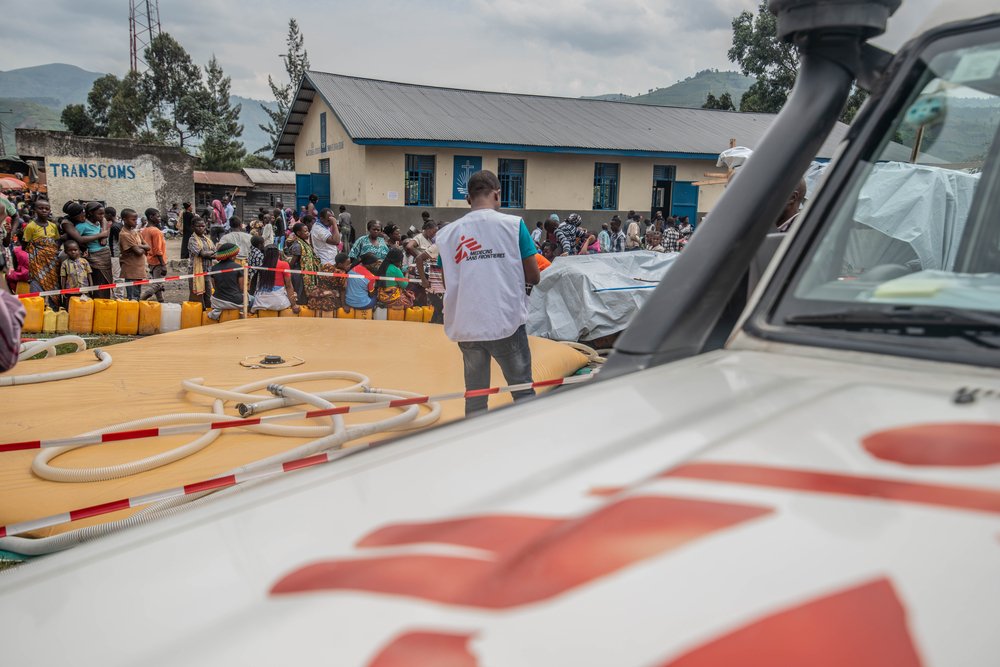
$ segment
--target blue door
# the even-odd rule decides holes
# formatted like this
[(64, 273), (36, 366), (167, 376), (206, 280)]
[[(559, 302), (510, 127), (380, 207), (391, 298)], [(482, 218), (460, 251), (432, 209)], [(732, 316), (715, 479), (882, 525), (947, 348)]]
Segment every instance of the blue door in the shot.
[(296, 205), (299, 210), (309, 204), (309, 195), (316, 194), (319, 199), (315, 207), (319, 210), (330, 207), (330, 187), (331, 175), (322, 173), (312, 173), (308, 174), (296, 174)]
[(697, 220), (699, 188), (691, 182), (674, 181), (673, 188), (671, 206), (671, 215), (677, 218), (687, 215), (692, 225), (697, 225)]

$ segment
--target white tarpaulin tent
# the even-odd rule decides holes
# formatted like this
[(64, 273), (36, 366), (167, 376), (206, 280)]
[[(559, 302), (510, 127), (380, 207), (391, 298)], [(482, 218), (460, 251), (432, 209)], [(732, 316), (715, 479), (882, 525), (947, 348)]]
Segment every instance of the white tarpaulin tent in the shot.
[(530, 298), (527, 330), (530, 335), (557, 340), (592, 340), (619, 332), (625, 329), (633, 317), (644, 304), (678, 255), (674, 253), (662, 253), (647, 251), (559, 257), (542, 275), (542, 280), (533, 290)]
[[(904, 264), (915, 255), (920, 264), (912, 268), (927, 270), (950, 270), (953, 266), (977, 185), (980, 176), (956, 170), (897, 162), (876, 163), (862, 187), (854, 213), (854, 220), (884, 236), (868, 234), (858, 235), (848, 249), (848, 259), (852, 264), (867, 268), (880, 264)], [(827, 165), (813, 163), (806, 177), (810, 193), (818, 184)]]

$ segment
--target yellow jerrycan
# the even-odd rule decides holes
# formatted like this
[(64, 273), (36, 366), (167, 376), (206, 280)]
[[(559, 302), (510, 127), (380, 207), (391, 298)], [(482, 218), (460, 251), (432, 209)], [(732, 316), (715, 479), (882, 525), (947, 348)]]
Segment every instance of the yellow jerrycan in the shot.
[(139, 306), (138, 335), (151, 335), (159, 333), (162, 316), (162, 306), (159, 302), (153, 301), (140, 301)]
[(46, 334), (53, 334), (56, 332), (57, 318), (56, 312), (50, 309), (45, 309), (43, 316), (43, 323), (42, 332)]
[(65, 309), (61, 308), (56, 313), (57, 320), (55, 332), (59, 334), (66, 334), (69, 330), (69, 314)]
[(117, 312), (117, 325), (116, 330), (119, 335), (135, 335), (138, 333), (139, 319), (139, 302), (135, 301), (122, 301), (118, 303)]
[(94, 299), (94, 310), (93, 333), (101, 335), (112, 335), (116, 333), (117, 327), (118, 301), (107, 299)]
[(181, 329), (197, 327), (202, 325), (202, 316), (203, 308), (202, 304), (198, 302), (186, 301), (181, 306)]
[(89, 334), (93, 332), (94, 303), (93, 299), (74, 296), (70, 298), (69, 309), (69, 331), (78, 334)]
[(45, 302), (43, 297), (28, 297), (20, 300), (26, 311), (22, 331), (26, 333), (41, 333), (44, 323)]

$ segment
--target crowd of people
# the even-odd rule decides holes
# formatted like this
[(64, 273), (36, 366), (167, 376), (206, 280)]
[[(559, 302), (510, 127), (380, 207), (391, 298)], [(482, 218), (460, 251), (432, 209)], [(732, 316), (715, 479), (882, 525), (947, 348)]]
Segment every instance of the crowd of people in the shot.
[[(356, 238), (347, 207), (315, 209), (315, 200), (298, 212), (285, 208), (261, 209), (249, 227), (234, 213), (229, 199), (216, 200), (198, 216), (186, 205), (180, 219), (183, 236), (182, 257), (189, 257), (191, 274), (210, 273), (214, 275), (192, 279), (189, 299), (202, 302), (213, 320), (221, 317), (224, 310), (242, 310), (245, 291), (250, 311), (290, 309), (297, 314), (304, 305), (315, 311), (401, 309), (417, 305), (435, 305), (435, 321), (440, 322), (442, 289), (437, 268), (431, 265), (438, 258), (433, 242), (438, 226), (426, 213), (420, 232), (412, 228), (406, 235), (398, 225), (372, 220), (366, 224), (366, 234)], [(248, 285), (244, 281), (242, 268), (247, 267)], [(298, 271), (326, 273), (335, 275), (312, 275)]]
[[(6, 273), (6, 289), (14, 293), (37, 292), (114, 284), (118, 278), (128, 281), (165, 276), (167, 267), (166, 247), (160, 213), (156, 208), (148, 208), (141, 214), (132, 208), (116, 209), (96, 201), (88, 202), (66, 201), (61, 208), (61, 215), (54, 215), (50, 202), (39, 196), (24, 196), (14, 199), (3, 197), (0, 201), (4, 215), (0, 220), (0, 266)], [(125, 287), (127, 299), (163, 299), (163, 284), (152, 284), (144, 291), (138, 286)], [(111, 287), (90, 292), (91, 297), (104, 298), (112, 297)], [(52, 309), (63, 305), (61, 295), (48, 295), (47, 300)], [(119, 271), (116, 277), (112, 255), (119, 256)]]
[(642, 250), (661, 252), (681, 252), (694, 232), (694, 227), (687, 216), (675, 217), (671, 216), (665, 217), (660, 211), (650, 220), (630, 210), (624, 223), (618, 215), (613, 215), (609, 221), (601, 224), (601, 228), (596, 234), (584, 227), (582, 217), (578, 214), (571, 214), (564, 220), (554, 213), (544, 222), (537, 222), (532, 237), (544, 258), (549, 261), (558, 256), (624, 252)]
[[(197, 214), (190, 203), (169, 206), (166, 224), (157, 208), (117, 210), (100, 202), (66, 201), (55, 215), (49, 202), (37, 196), (3, 197), (2, 254), (0, 261), (7, 271), (7, 286), (11, 292), (38, 292), (167, 277), (168, 261), (164, 233), (182, 235), (180, 255), (193, 275), (248, 267), (249, 284), (244, 285), (242, 269), (190, 279), (189, 300), (201, 302), (216, 320), (224, 309), (243, 309), (243, 293), (246, 288), (250, 310), (299, 310), (302, 305), (318, 311), (388, 308), (401, 309), (416, 305), (434, 305), (434, 322), (442, 322), (444, 288), (435, 240), (441, 226), (425, 210), (421, 229), (404, 230), (392, 222), (367, 221), (364, 234), (357, 235), (346, 207), (317, 209), (317, 196), (299, 210), (281, 207), (261, 208), (248, 224), (236, 214), (231, 198), (216, 199)], [(680, 252), (694, 231), (688, 219), (657, 215), (649, 220), (631, 210), (624, 222), (615, 214), (595, 233), (584, 226), (580, 215), (573, 213), (562, 219), (554, 213), (544, 222), (539, 221), (530, 235), (541, 271), (559, 256), (637, 251)], [(164, 301), (164, 283), (125, 287), (125, 299)], [(285, 270), (337, 273), (339, 277), (289, 273)], [(88, 292), (96, 298), (112, 298), (111, 289)], [(63, 305), (58, 295), (47, 297), (53, 309)]]
[[(467, 390), (488, 386), (490, 357), (497, 360), (510, 384), (531, 381), (530, 357), (525, 330), (526, 294), (556, 257), (634, 251), (681, 252), (694, 231), (689, 219), (655, 215), (651, 221), (631, 210), (624, 222), (615, 214), (595, 232), (585, 227), (580, 214), (552, 215), (530, 232), (521, 218), (500, 213), (499, 182), (493, 173), (482, 171), (470, 180), (469, 213), (452, 223), (437, 223), (425, 210), (420, 230), (369, 219), (362, 234), (357, 235), (346, 207), (317, 209), (316, 196), (298, 211), (280, 206), (260, 209), (248, 225), (236, 213), (230, 197), (214, 200), (197, 214), (190, 202), (168, 210), (169, 230), (182, 236), (180, 255), (190, 270), (189, 300), (202, 303), (211, 319), (220, 319), (225, 311), (300, 310), (304, 305), (315, 311), (403, 309), (416, 305), (434, 306), (434, 322), (445, 324), (445, 333), (460, 346), (464, 357)], [(65, 201), (57, 216), (44, 198), (25, 198), (18, 202), (0, 199), (6, 216), (0, 230), (3, 263), (10, 292), (38, 292), (125, 282), (126, 299), (163, 299), (163, 282), (144, 286), (128, 285), (130, 281), (166, 277), (168, 264), (162, 217), (157, 208), (117, 210), (100, 202)], [(485, 398), (468, 399), (466, 413), (484, 410)], [(47, 297), (54, 309), (60, 305), (59, 294)], [(516, 400), (532, 395), (531, 389), (514, 393)], [(108, 288), (90, 294), (110, 299)], [(114, 272), (113, 254), (118, 256), (118, 276)]]

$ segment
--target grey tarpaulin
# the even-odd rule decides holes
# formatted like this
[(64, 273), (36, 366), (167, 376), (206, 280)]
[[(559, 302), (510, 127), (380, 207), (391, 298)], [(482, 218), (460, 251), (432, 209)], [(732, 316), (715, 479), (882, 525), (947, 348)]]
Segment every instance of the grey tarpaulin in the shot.
[[(848, 250), (848, 263), (860, 269), (882, 264), (907, 264), (907, 259), (915, 257), (914, 268), (928, 270), (949, 269), (953, 266), (979, 178), (978, 174), (931, 166), (894, 162), (876, 163), (862, 186), (854, 214), (854, 220), (879, 234), (857, 234)], [(813, 164), (806, 177), (811, 189), (820, 182), (826, 165)]]
[(557, 340), (592, 340), (622, 331), (651, 295), (653, 289), (642, 289), (656, 285), (664, 276), (678, 254), (646, 251), (558, 257), (542, 275), (542, 280), (533, 290), (529, 300), (527, 331), (530, 335)]

